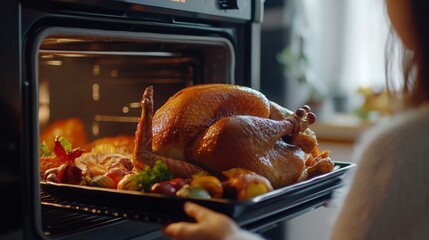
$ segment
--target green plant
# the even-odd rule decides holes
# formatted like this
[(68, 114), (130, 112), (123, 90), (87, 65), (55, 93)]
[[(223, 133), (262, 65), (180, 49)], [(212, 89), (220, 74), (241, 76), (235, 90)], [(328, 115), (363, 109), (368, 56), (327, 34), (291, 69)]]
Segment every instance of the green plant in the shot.
[(285, 75), (291, 80), (295, 79), (299, 84), (308, 88), (308, 102), (320, 102), (324, 100), (325, 96), (324, 91), (316, 86), (309, 76), (309, 70), (310, 64), (307, 56), (305, 50), (305, 42), (304, 37), (300, 36), (298, 38), (298, 44), (296, 48), (288, 47), (284, 48), (277, 56), (278, 60), (283, 67)]

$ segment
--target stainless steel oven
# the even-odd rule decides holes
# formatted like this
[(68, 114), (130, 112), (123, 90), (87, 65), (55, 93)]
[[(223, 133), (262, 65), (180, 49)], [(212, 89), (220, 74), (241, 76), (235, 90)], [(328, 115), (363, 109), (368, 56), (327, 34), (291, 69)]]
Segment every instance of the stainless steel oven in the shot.
[[(55, 207), (56, 202), (40, 190), (39, 179), (39, 151), (40, 135), (53, 122), (64, 119), (79, 118), (83, 123), (84, 141), (91, 141), (101, 137), (133, 132), (139, 115), (139, 101), (144, 88), (149, 85), (153, 85), (156, 92), (155, 100), (157, 109), (171, 95), (184, 87), (204, 83), (230, 83), (259, 88), (260, 30), (263, 8), (263, 0), (99, 0), (95, 1), (73, 0), (5, 0), (0, 10), (1, 42), (0, 86), (1, 132), (0, 203), (3, 215), (0, 227), (0, 238), (49, 239), (161, 239), (160, 225), (145, 221), (135, 221), (117, 216), (103, 216), (90, 211), (85, 212)], [(79, 208), (79, 203), (74, 203), (74, 208)]]

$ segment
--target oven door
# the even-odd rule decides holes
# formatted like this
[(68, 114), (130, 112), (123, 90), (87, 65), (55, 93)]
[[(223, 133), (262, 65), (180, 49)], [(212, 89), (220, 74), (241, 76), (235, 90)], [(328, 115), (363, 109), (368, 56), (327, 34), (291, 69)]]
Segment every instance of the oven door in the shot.
[[(36, 79), (30, 86), (34, 86), (34, 98), (38, 100), (37, 115), (39, 124), (34, 128), (40, 131), (35, 134), (41, 137), (33, 142), (43, 144), (49, 149), (54, 149), (54, 139), (58, 134), (66, 138), (72, 146), (83, 148), (96, 139), (121, 136), (132, 141), (141, 110), (140, 104), (142, 93), (147, 86), (153, 86), (155, 94), (154, 96), (155, 110), (176, 92), (188, 86), (206, 83), (234, 83), (235, 52), (231, 43), (228, 39), (218, 36), (198, 36), (141, 32), (107, 31), (103, 30), (55, 27), (45, 29), (36, 38), (33, 58)], [(72, 229), (57, 230), (60, 226), (67, 225), (54, 223), (55, 219), (46, 214), (44, 205), (40, 219), (44, 235), (61, 236)], [(154, 230), (153, 224), (147, 224), (137, 229)], [(39, 163), (40, 177), (46, 169)], [(32, 159), (39, 159), (37, 155), (33, 155)], [(47, 201), (42, 194), (42, 201)], [(78, 224), (84, 224), (85, 220)]]

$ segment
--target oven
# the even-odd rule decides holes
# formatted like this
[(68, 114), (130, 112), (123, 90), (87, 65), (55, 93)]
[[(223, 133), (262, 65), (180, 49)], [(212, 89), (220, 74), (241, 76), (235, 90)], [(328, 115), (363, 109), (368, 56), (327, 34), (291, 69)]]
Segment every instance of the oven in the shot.
[[(164, 223), (179, 220), (187, 220), (182, 209), (185, 198), (168, 198), (139, 193), (127, 194), (120, 192), (73, 186), (49, 184), (42, 181), (41, 170), (45, 166), (40, 153), (55, 148), (53, 141), (56, 135), (62, 135), (72, 146), (87, 146), (95, 141), (115, 137), (114, 149), (108, 148), (101, 151), (121, 151), (130, 145), (142, 110), (140, 103), (144, 89), (153, 86), (155, 111), (174, 94), (185, 87), (208, 83), (234, 84), (259, 89), (260, 83), (260, 26), (263, 16), (263, 0), (99, 0), (95, 1), (75, 0), (5, 0), (0, 11), (1, 38), (0, 91), (0, 149), (1, 156), (0, 179), (0, 203), (3, 215), (0, 227), (0, 239), (163, 239), (161, 228)], [(352, 165), (338, 162), (335, 170), (328, 174), (273, 191), (248, 201), (206, 200), (192, 200), (233, 217), (241, 227), (258, 233), (277, 234), (274, 238), (279, 238), (284, 232), (279, 226), (283, 222), (320, 206), (331, 197), (333, 191), (342, 185), (341, 177)]]
[(96, 1), (66, 0), (8, 0), (3, 2), (0, 12), (1, 37), (0, 94), (2, 136), (1, 137), (0, 198), (4, 216), (0, 229), (0, 238), (49, 239), (132, 239), (136, 238), (153, 239), (161, 237), (160, 225), (141, 221), (133, 221), (113, 216), (105, 216), (42, 205), (41, 202), (50, 200), (40, 189), (38, 167), (40, 135), (53, 122), (63, 119), (77, 118), (82, 121), (85, 135), (80, 139), (88, 142), (104, 136), (111, 136), (134, 132), (140, 110), (139, 102), (145, 86), (154, 86), (156, 109), (173, 94), (184, 87), (205, 83), (230, 83), (259, 88), (260, 26), (263, 9), (263, 0), (100, 0)]

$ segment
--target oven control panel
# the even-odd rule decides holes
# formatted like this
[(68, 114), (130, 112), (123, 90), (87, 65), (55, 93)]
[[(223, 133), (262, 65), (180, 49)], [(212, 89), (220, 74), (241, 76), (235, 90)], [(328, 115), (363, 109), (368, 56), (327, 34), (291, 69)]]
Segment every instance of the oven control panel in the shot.
[(238, 8), (238, 4), (237, 0), (219, 0), (219, 8), (227, 10), (225, 9), (240, 9)]
[(179, 10), (201, 14), (205, 14), (223, 17), (235, 18), (245, 20), (251, 20), (252, 12), (251, 1), (247, 0), (127, 0), (127, 2), (131, 2), (137, 4), (145, 5), (164, 8), (171, 9)]
[(95, 10), (109, 9), (130, 12), (161, 13), (172, 16), (184, 16), (194, 18), (207, 18), (229, 20), (249, 21), (260, 22), (262, 14), (264, 0), (180, 0), (99, 0), (95, 1), (81, 0), (39, 0), (37, 1), (49, 2), (57, 4), (67, 4), (67, 6), (73, 6), (75, 10), (80, 8), (85, 9), (89, 8)]

